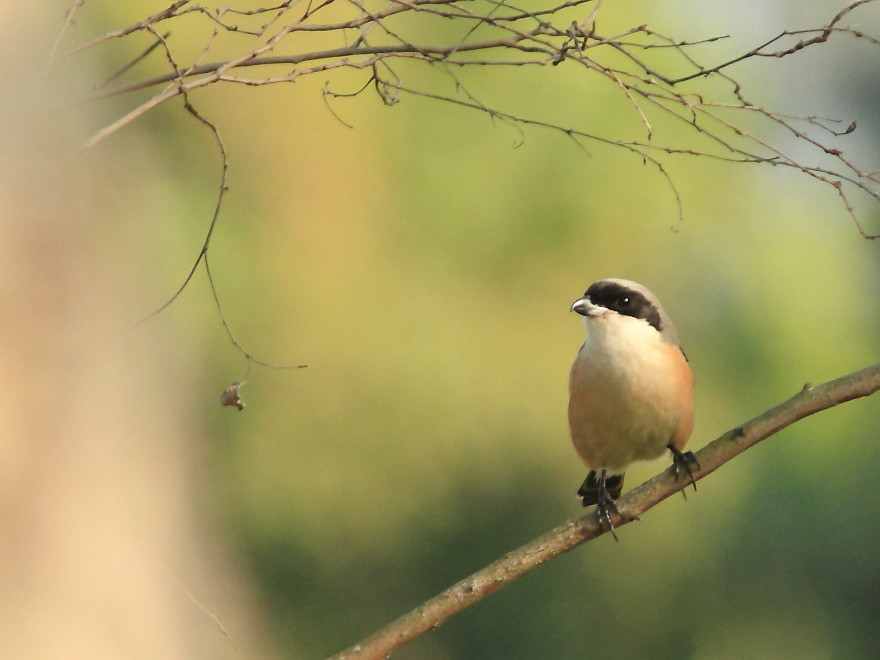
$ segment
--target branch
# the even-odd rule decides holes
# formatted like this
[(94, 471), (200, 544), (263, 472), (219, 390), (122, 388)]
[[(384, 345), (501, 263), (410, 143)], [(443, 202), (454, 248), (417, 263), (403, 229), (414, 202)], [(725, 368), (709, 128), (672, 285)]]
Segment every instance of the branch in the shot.
[[(509, 553), (427, 601), (362, 641), (333, 656), (330, 660), (367, 660), (380, 659), (448, 620), (454, 615), (518, 578), (532, 571), (543, 563), (607, 532), (592, 511), (580, 517), (567, 521), (535, 540)], [(698, 480), (713, 472), (739, 454), (797, 421), (850, 400), (868, 396), (880, 389), (880, 363), (815, 387), (806, 385), (800, 393), (776, 407), (729, 431), (696, 453), (701, 469), (693, 475)], [(617, 501), (620, 513), (611, 516), (615, 528), (624, 525), (688, 485), (691, 481), (677, 480), (668, 469), (631, 491)]]
[[(842, 28), (835, 27), (843, 18), (859, 6), (873, 2), (875, 0), (857, 0), (842, 9), (823, 28), (803, 30), (786, 30), (757, 47), (743, 54), (716, 66), (692, 74), (668, 81), (671, 84), (676, 84), (718, 72), (744, 60), (754, 57), (770, 57), (781, 58), (795, 53), (813, 45), (826, 42), (832, 33), (839, 32), (850, 33), (862, 38), (867, 36), (848, 27)], [(786, 37), (790, 36), (810, 34), (819, 33), (811, 38), (798, 41), (795, 45), (786, 49), (770, 52), (764, 52), (766, 48)]]
[[(204, 265), (210, 288), (222, 325), (231, 343), (247, 360), (247, 368), (246, 379), (252, 365), (256, 364), (267, 368), (280, 370), (306, 368), (307, 364), (289, 365), (275, 365), (256, 358), (237, 340), (224, 314), (214, 278), (211, 272), (208, 258), (210, 243), (219, 220), (222, 204), (228, 191), (227, 183), (229, 164), (227, 149), (217, 126), (205, 117), (193, 106), (187, 93), (182, 88), (182, 83), (178, 80), (179, 92), (183, 97), (185, 110), (200, 123), (210, 130), (217, 144), (222, 166), (219, 187), (212, 216), (201, 247), (189, 271), (176, 291), (159, 307), (138, 323), (143, 323), (158, 315), (176, 301), (192, 280), (200, 264)], [(157, 45), (162, 46), (172, 67), (178, 69), (167, 43), (165, 36), (161, 36), (148, 25), (146, 30), (155, 36)]]
[[(94, 47), (97, 45), (113, 39), (118, 39), (138, 31), (151, 29), (156, 23), (163, 21), (175, 16), (178, 9), (192, 1), (190, 0), (178, 0), (169, 7), (157, 13), (150, 16), (139, 22), (124, 29), (116, 30), (108, 33), (74, 49), (70, 54), (76, 54)], [(77, 4), (83, 4), (78, 0)]]
[[(746, 101), (741, 85), (728, 72), (737, 64), (755, 58), (783, 59), (826, 43), (836, 34), (880, 47), (880, 39), (842, 22), (880, 0), (852, 0), (822, 25), (783, 31), (754, 48), (714, 66), (703, 65), (696, 57), (695, 46), (720, 41), (720, 36), (694, 40), (676, 39), (642, 24), (609, 35), (598, 33), (595, 20), (603, 4), (597, 0), (565, 0), (532, 12), (498, 0), (395, 0), (380, 10), (371, 11), (363, 0), (347, 0), (330, 22), (322, 10), (335, 1), (309, 2), (305, 14), (294, 14), (295, 0), (259, 9), (210, 8), (179, 0), (127, 28), (109, 32), (67, 52), (71, 55), (144, 32), (158, 36), (157, 26), (177, 22), (187, 14), (201, 14), (214, 28), (198, 59), (156, 75), (146, 76), (111, 87), (99, 86), (88, 100), (97, 101), (151, 89), (153, 94), (89, 137), (82, 146), (91, 147), (133, 121), (176, 98), (219, 83), (256, 87), (293, 82), (303, 77), (340, 70), (373, 72), (370, 80), (384, 103), (398, 100), (384, 92), (404, 92), (470, 107), (513, 125), (551, 127), (573, 138), (596, 140), (597, 131), (555, 123), (549, 119), (496, 110), (497, 103), (482, 102), (466, 90), (452, 69), (489, 67), (564, 66), (581, 68), (586, 80), (610, 80), (638, 118), (647, 138), (607, 137), (600, 141), (636, 154), (658, 168), (675, 191), (664, 164), (666, 155), (699, 156), (723, 161), (789, 167), (832, 189), (864, 239), (880, 238), (868, 230), (857, 215), (854, 193), (871, 203), (880, 203), (880, 183), (875, 166), (855, 163), (834, 140), (839, 134), (805, 116), (794, 116)], [(442, 72), (455, 87), (452, 96), (410, 73), (406, 90), (396, 69), (404, 63)], [(312, 50), (300, 48), (298, 39), (306, 34), (335, 34), (334, 49)], [(218, 39), (221, 33), (252, 37), (233, 57)], [(465, 29), (461, 37), (425, 44), (425, 35), (447, 34), (450, 22)], [(703, 95), (697, 79), (721, 80), (725, 87)], [(684, 128), (683, 135), (667, 130), (667, 117)], [(142, 63), (149, 52), (139, 48), (134, 63)], [(388, 71), (394, 83), (383, 82), (376, 71)], [(671, 56), (657, 59), (651, 55), (662, 48)], [(857, 122), (846, 120), (846, 134), (856, 129)], [(682, 219), (681, 201), (675, 194), (679, 225)], [(780, 128), (795, 140), (793, 144), (780, 138)], [(331, 85), (328, 80), (322, 93), (325, 101)], [(170, 57), (170, 47), (163, 36), (162, 43)], [(226, 59), (212, 57), (220, 50)], [(822, 137), (811, 134), (818, 127)]]
[(74, 0), (73, 4), (66, 13), (62, 26), (52, 44), (46, 63), (44, 67), (44, 71), (48, 71), (54, 64), (58, 49), (68, 29), (74, 21), (76, 14), (85, 2), (85, 0)]

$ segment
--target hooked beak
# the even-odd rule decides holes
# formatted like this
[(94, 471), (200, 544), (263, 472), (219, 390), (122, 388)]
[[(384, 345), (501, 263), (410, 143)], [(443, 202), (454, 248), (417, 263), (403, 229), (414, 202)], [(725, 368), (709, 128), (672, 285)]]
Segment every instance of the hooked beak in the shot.
[(595, 317), (602, 316), (607, 310), (603, 307), (593, 304), (588, 297), (583, 297), (574, 301), (571, 306), (570, 310), (586, 317)]

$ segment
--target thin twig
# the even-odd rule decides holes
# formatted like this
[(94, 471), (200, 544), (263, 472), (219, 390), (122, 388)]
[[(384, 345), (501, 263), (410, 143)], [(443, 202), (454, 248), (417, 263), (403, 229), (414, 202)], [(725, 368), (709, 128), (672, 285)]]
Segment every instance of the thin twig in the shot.
[(157, 23), (168, 19), (176, 15), (177, 10), (190, 2), (192, 0), (178, 0), (165, 9), (142, 20), (126, 28), (109, 32), (86, 43), (73, 50), (70, 54), (74, 55), (94, 47), (107, 41), (124, 37), (132, 33), (150, 28)]
[[(840, 31), (853, 33), (857, 36), (864, 36), (849, 30), (836, 28), (837, 23), (859, 6), (873, 2), (875, 0), (857, 0), (839, 11), (823, 28), (793, 31), (786, 30), (749, 51), (713, 67), (707, 68), (689, 75), (670, 80), (670, 84), (677, 84), (715, 73), (752, 57), (770, 57), (781, 58), (795, 53), (813, 45), (826, 42), (832, 33)], [(815, 33), (819, 33), (813, 38), (800, 41), (790, 48), (771, 52), (763, 52), (766, 48), (786, 37), (801, 34)]]
[(235, 641), (229, 633), (218, 616), (204, 605), (180, 579), (175, 575), (162, 563), (157, 560), (156, 563), (160, 568), (176, 585), (187, 597), (193, 604), (211, 619), (219, 631), (227, 640), (235, 652), (236, 657), (241, 658), (242, 656), (239, 648)]
[[(191, 103), (185, 90), (181, 90), (185, 108), (190, 115), (211, 131), (218, 148), (222, 165), (219, 188), (211, 220), (200, 250), (183, 282), (168, 300), (141, 321), (142, 323), (154, 317), (172, 304), (189, 284), (200, 264), (204, 265), (210, 288), (223, 328), (234, 347), (245, 357), (247, 364), (246, 378), (253, 364), (273, 369), (293, 369), (306, 368), (307, 364), (291, 365), (274, 365), (256, 358), (237, 340), (224, 314), (215, 282), (210, 269), (208, 254), (211, 241), (218, 222), (223, 201), (228, 190), (227, 184), (229, 164), (228, 153), (221, 134), (217, 126), (197, 111)], [(165, 39), (149, 26), (144, 28), (154, 35), (162, 46), (172, 67), (178, 68)], [(207, 46), (202, 54), (207, 53)]]
[(210, 268), (209, 256), (207, 252), (203, 256), (204, 264), (214, 302), (220, 318), (223, 327), (232, 345), (245, 357), (247, 364), (247, 370), (242, 380), (246, 379), (250, 372), (251, 365), (254, 364), (270, 369), (283, 370), (307, 368), (308, 364), (286, 365), (278, 365), (265, 362), (253, 356), (236, 338), (225, 316), (220, 300), (216, 284)]
[(76, 14), (83, 5), (86, 0), (75, 0), (69, 10), (65, 13), (65, 17), (61, 27), (56, 37), (51, 46), (47, 60), (44, 66), (44, 70), (47, 71), (54, 65), (59, 47), (67, 31), (73, 23)]
[(601, 135), (564, 127), (551, 123), (518, 116), (495, 109), (489, 108), (478, 103), (425, 92), (396, 84), (395, 88), (399, 91), (414, 95), (485, 112), (493, 119), (502, 119), (511, 123), (547, 129), (562, 133), (571, 138), (581, 138), (610, 146), (619, 147), (637, 156), (645, 163), (649, 163), (660, 173), (673, 195), (677, 210), (677, 223), (672, 227), (677, 227), (683, 222), (684, 212), (680, 194), (674, 181), (663, 163), (649, 153), (642, 144), (634, 142), (625, 142), (605, 137)]
[(104, 88), (112, 82), (119, 78), (149, 56), (152, 52), (162, 44), (162, 41), (167, 41), (171, 34), (170, 32), (166, 32), (162, 35), (161, 40), (157, 40), (151, 44), (141, 53), (102, 82), (96, 86), (99, 89)]
[[(218, 221), (220, 212), (225, 195), (228, 190), (227, 180), (229, 163), (227, 150), (219, 130), (215, 124), (201, 115), (191, 103), (181, 79), (177, 79), (177, 93), (182, 95), (186, 111), (211, 132), (218, 147), (221, 163), (221, 171), (219, 188), (212, 216), (200, 250), (189, 271), (180, 286), (163, 304), (140, 321), (142, 323), (149, 320), (170, 306), (180, 295), (192, 279), (199, 265), (207, 255), (209, 245)], [(166, 41), (148, 25), (146, 29), (152, 33), (162, 45), (170, 64), (175, 70), (179, 70)]]

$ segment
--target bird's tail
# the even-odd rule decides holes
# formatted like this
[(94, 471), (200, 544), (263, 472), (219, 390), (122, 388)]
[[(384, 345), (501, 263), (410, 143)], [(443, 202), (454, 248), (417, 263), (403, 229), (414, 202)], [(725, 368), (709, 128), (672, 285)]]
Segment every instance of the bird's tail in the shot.
[(623, 486), (624, 474), (603, 476), (595, 471), (590, 471), (585, 480), (577, 492), (578, 497), (582, 498), (583, 506), (590, 506), (598, 503), (599, 499), (599, 493), (604, 489), (605, 493), (613, 499), (617, 499), (621, 494)]

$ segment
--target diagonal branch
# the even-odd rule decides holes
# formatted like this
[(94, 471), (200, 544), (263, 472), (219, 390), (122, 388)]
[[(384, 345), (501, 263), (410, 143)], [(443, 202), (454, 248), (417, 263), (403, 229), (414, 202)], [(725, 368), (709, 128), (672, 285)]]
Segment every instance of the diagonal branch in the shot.
[[(538, 567), (543, 563), (607, 532), (592, 512), (565, 522), (540, 537), (513, 551), (447, 589), (353, 646), (333, 656), (330, 660), (378, 660), (446, 621), (459, 612)], [(694, 474), (695, 479), (700, 479), (715, 471), (737, 455), (799, 420), (853, 399), (869, 396), (880, 389), (880, 363), (815, 387), (807, 385), (795, 396), (751, 420), (727, 432), (695, 454), (702, 468)], [(611, 517), (616, 527), (626, 524), (688, 485), (690, 481), (678, 480), (669, 468), (631, 491), (617, 501), (620, 512)]]

